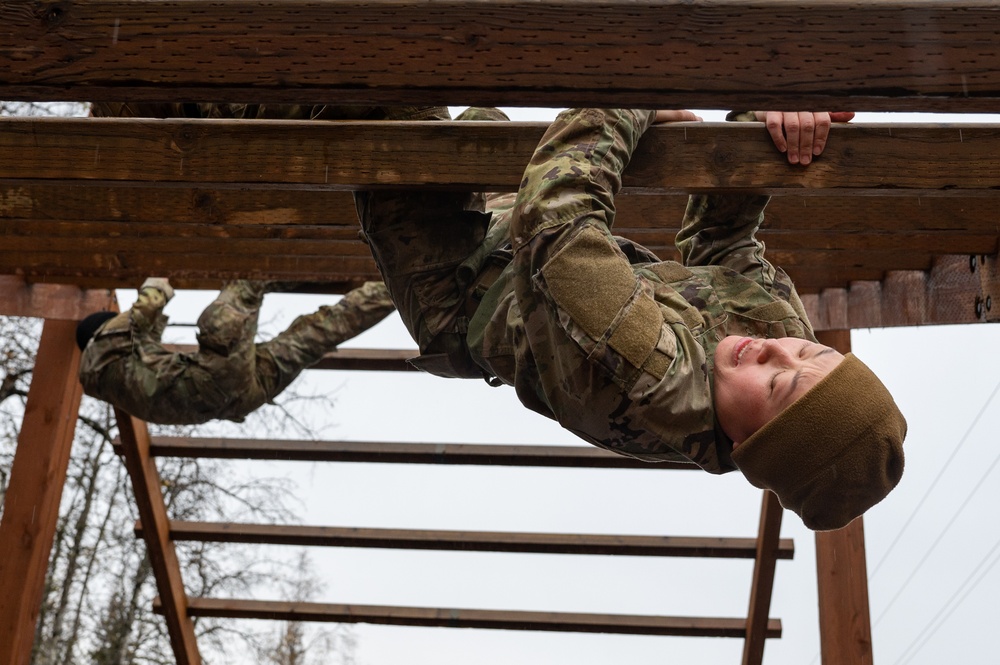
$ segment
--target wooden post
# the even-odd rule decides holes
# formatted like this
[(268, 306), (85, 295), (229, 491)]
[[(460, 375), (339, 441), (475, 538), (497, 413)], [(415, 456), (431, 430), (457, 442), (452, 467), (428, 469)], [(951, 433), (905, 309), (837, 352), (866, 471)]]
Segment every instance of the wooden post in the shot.
[(77, 375), (80, 356), (75, 340), (76, 321), (68, 320), (45, 320), (40, 342), (0, 525), (0, 665), (27, 665), (30, 659), (42, 595), (82, 392)]
[[(836, 531), (816, 533), (815, 539), (817, 564), (820, 634), (822, 665), (873, 665), (871, 625), (868, 594), (863, 519), (859, 517), (846, 527)], [(819, 341), (844, 353), (850, 352), (850, 330), (838, 330), (818, 334)]]
[(169, 522), (159, 474), (150, 451), (150, 439), (146, 423), (116, 408), (115, 414), (118, 425), (125, 465), (131, 480), (148, 553), (158, 588), (171, 644), (177, 665), (201, 665), (201, 659), (197, 644), (193, 621), (188, 613), (188, 602), (175, 549), (170, 538)]
[(762, 664), (771, 601), (780, 536), (783, 509), (776, 495), (772, 491), (764, 490), (763, 495), (749, 608), (742, 661), (742, 665), (758, 665)]

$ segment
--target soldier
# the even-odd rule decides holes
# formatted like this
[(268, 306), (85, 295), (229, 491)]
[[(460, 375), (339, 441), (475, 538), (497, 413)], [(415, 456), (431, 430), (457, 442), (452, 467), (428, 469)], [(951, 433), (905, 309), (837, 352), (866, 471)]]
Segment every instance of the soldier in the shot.
[[(254, 344), (259, 309), (265, 291), (284, 288), (279, 284), (238, 280), (227, 283), (216, 300), (203, 312), (198, 322), (199, 350), (193, 353), (172, 353), (163, 348), (161, 336), (168, 319), (160, 312), (174, 293), (166, 279), (152, 277), (141, 286), (136, 304), (126, 313), (97, 312), (79, 323), (76, 340), (83, 352), (80, 375), (86, 394), (107, 401), (144, 420), (161, 424), (198, 424), (214, 419), (240, 420), (284, 390), (303, 369), (318, 362), (323, 355), (384, 319), (394, 308), (383, 283), (369, 283), (349, 293), (335, 305), (296, 319), (288, 329), (266, 343)], [(100, 117), (166, 117), (257, 119), (332, 119), (334, 113), (358, 113), (359, 110), (290, 105), (147, 103), (93, 103), (91, 114)]]
[(198, 350), (189, 354), (165, 350), (160, 338), (168, 321), (161, 311), (174, 293), (166, 278), (150, 278), (141, 286), (136, 303), (124, 313), (99, 312), (86, 317), (77, 327), (77, 342), (83, 352), (79, 376), (87, 394), (108, 402), (143, 420), (161, 424), (199, 424), (216, 418), (238, 421), (283, 391), (304, 368), (311, 366), (342, 342), (360, 334), (386, 317), (394, 309), (382, 282), (370, 282), (354, 290), (332, 306), (323, 306), (315, 313), (296, 318), (288, 328), (270, 341), (254, 344), (258, 315), (264, 293), (276, 285), (242, 280), (230, 281), (198, 319)]
[[(645, 248), (611, 234), (620, 178), (642, 134), (652, 123), (697, 120), (691, 112), (583, 109), (561, 113), (539, 144), (515, 196), (489, 196), (434, 192), (360, 192), (355, 195), (360, 220), (391, 297), (421, 352), (412, 364), (439, 376), (484, 378), (492, 385), (513, 385), (521, 402), (599, 447), (648, 461), (687, 460), (714, 474), (739, 469), (753, 485), (770, 489), (813, 530), (841, 528), (880, 500), (899, 482), (903, 467), (904, 418), (881, 382), (856, 358), (819, 345), (788, 275), (766, 261), (756, 235), (768, 197), (744, 194), (691, 196), (676, 242), (684, 263), (661, 261)], [(854, 114), (762, 113), (730, 115), (733, 120), (764, 120), (773, 141), (792, 163), (807, 164), (824, 149), (831, 120), (848, 121)], [(446, 108), (349, 109), (330, 107), (218, 107), (186, 105), (180, 112), (220, 117), (282, 117), (392, 119), (448, 119)], [(505, 120), (496, 109), (469, 109), (460, 120)]]
[[(819, 345), (788, 275), (768, 263), (756, 235), (768, 197), (748, 194), (692, 196), (676, 240), (684, 264), (660, 260), (643, 247), (611, 234), (621, 176), (642, 134), (652, 123), (699, 119), (688, 111), (582, 110), (562, 113), (545, 134), (528, 165), (516, 197), (491, 197), (484, 212), (482, 196), (438, 193), (358, 192), (356, 201), (363, 228), (393, 300), (422, 354), (410, 362), (427, 372), (450, 377), (483, 377), (493, 385), (512, 385), (522, 403), (596, 445), (645, 460), (687, 460), (714, 474), (740, 469), (753, 485), (771, 490), (812, 529), (839, 529), (883, 498), (902, 475), (905, 420), (881, 382), (856, 358)], [(764, 120), (776, 146), (794, 163), (808, 164), (825, 146), (831, 119), (848, 121), (854, 114), (730, 114), (734, 120)], [(391, 109), (383, 112), (388, 119), (446, 119), (446, 109)], [(459, 119), (504, 120), (497, 110), (471, 109)]]

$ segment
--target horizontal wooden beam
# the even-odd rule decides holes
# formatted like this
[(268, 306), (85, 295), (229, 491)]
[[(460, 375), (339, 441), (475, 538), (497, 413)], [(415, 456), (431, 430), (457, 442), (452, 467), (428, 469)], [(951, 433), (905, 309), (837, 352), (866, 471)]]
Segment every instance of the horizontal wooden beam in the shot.
[(313, 366), (314, 369), (339, 370), (396, 371), (419, 371), (412, 365), (406, 361), (418, 355), (418, 351), (414, 349), (364, 349), (348, 348), (337, 350), (324, 356), (318, 364)]
[[(420, 371), (406, 361), (419, 355), (418, 349), (369, 349), (347, 348), (337, 350), (327, 354), (315, 365), (310, 369), (340, 370), (389, 371)], [(198, 347), (194, 345), (178, 345), (165, 345), (166, 349), (173, 352), (188, 353), (196, 351)]]
[(182, 3), (123, 0), (64, 2), (10, 1), (0, 4), (0, 98), (33, 100), (204, 100), (264, 102), (495, 104), (534, 106), (626, 105), (650, 108), (728, 108), (734, 105), (776, 108), (832, 107), (871, 110), (996, 111), (1000, 106), (1000, 28), (995, 1), (875, 2), (860, 0), (828, 0), (823, 2), (642, 0), (628, 2), (577, 0), (444, 0), (405, 2), (346, 0), (288, 0), (278, 3), (196, 0)]
[[(188, 609), (191, 617), (351, 623), (367, 623), (389, 625), (539, 631), (743, 638), (747, 621), (737, 618), (677, 617), (645, 615), (623, 615), (547, 612), (404, 607), (200, 598), (190, 598)], [(773, 639), (781, 636), (781, 620), (769, 619), (765, 636)], [(154, 602), (154, 610), (160, 612), (159, 597)]]
[[(754, 559), (756, 554), (756, 538), (645, 536), (586, 534), (531, 533), (327, 527), (314, 526), (171, 521), (170, 536), (175, 541), (187, 541), (331, 547), (374, 548), (597, 555), (729, 558)], [(774, 555), (779, 559), (792, 559), (795, 552), (792, 539), (776, 540), (778, 546)], [(141, 535), (143, 526), (137, 521), (136, 532)]]
[(42, 284), (27, 284), (22, 277), (0, 274), (0, 316), (18, 316), (70, 320), (79, 320), (91, 313), (100, 310), (111, 310), (116, 306), (113, 294), (106, 289), (92, 289), (86, 290), (70, 285)]
[[(201, 272), (223, 271), (223, 267), (240, 272), (241, 259), (246, 271), (251, 273), (254, 262), (266, 267), (257, 269), (293, 275), (295, 261), (301, 262), (303, 273), (323, 273), (317, 261), (334, 257), (346, 264), (338, 272), (327, 267), (327, 275), (348, 274), (347, 268), (371, 274), (370, 251), (360, 240), (319, 240), (239, 237), (238, 233), (226, 238), (149, 236), (137, 237), (100, 237), (97, 225), (93, 233), (83, 237), (46, 235), (29, 231), (23, 235), (6, 235), (4, 251), (10, 267), (15, 265), (14, 253), (21, 256), (19, 266), (24, 270), (46, 266), (64, 254), (64, 260), (59, 262), (66, 271), (103, 268), (113, 272), (123, 256), (130, 256), (133, 271), (140, 265), (148, 265), (154, 270), (197, 272), (199, 265), (209, 265)], [(850, 265), (879, 267), (885, 270), (918, 269), (928, 264), (930, 257), (944, 253), (991, 254), (998, 243), (994, 234), (950, 232), (934, 233), (878, 233), (784, 232), (764, 231), (757, 236), (768, 244), (770, 261), (781, 266)], [(677, 230), (616, 229), (655, 253), (664, 260), (680, 258), (672, 243)], [(218, 254), (233, 254), (233, 260), (228, 261)], [(214, 257), (220, 265), (211, 266)]]
[[(496, 191), (514, 191), (547, 123), (493, 122), (364, 122), (256, 121), (108, 118), (10, 118), (0, 120), (0, 180), (105, 186), (119, 182), (173, 186), (316, 189), (321, 190), (439, 186)], [(808, 167), (790, 166), (771, 144), (762, 123), (685, 123), (652, 127), (636, 151), (622, 183), (628, 189), (659, 192), (732, 191), (803, 194), (858, 193), (942, 195), (954, 196), (959, 192), (1000, 195), (995, 173), (1000, 172), (1000, 125), (854, 124), (834, 126), (825, 155)]]
[[(213, 238), (223, 241), (231, 238), (326, 241), (359, 239), (359, 229), (351, 192), (336, 191), (214, 187), (209, 183), (174, 186), (125, 181), (92, 185), (85, 182), (0, 180), (0, 228), (5, 236), (20, 236), (115, 239), (120, 238)], [(959, 238), (969, 234), (1000, 235), (994, 197), (977, 195), (931, 196), (897, 193), (887, 196), (849, 196), (817, 193), (800, 197), (794, 193), (773, 198), (766, 209), (765, 233), (782, 233), (773, 240), (805, 233), (824, 234), (831, 238), (932, 234), (936, 239)], [(683, 215), (688, 196), (626, 190), (616, 198), (616, 231), (631, 236), (637, 233), (662, 232), (672, 240)]]
[(590, 446), (458, 444), (284, 440), (175, 437), (152, 437), (151, 454), (162, 457), (245, 459), (267, 460), (417, 464), (473, 465), (638, 469), (661, 470), (690, 470), (699, 468), (690, 463), (670, 462), (648, 463)]
[[(12, 155), (0, 164), (0, 233), (6, 238), (0, 253), (0, 274), (83, 287), (134, 287), (150, 274), (170, 276), (177, 287), (217, 288), (221, 280), (242, 277), (315, 283), (320, 291), (340, 292), (378, 275), (367, 247), (360, 241), (350, 193), (330, 190), (358, 182), (379, 186), (417, 172), (408, 184), (512, 189), (542, 125), (509, 123), (312, 123), (110, 119), (0, 121), (0, 156)], [(853, 282), (884, 280), (891, 271), (929, 271), (941, 254), (995, 254), (999, 227), (993, 209), (993, 169), (1000, 169), (995, 126), (838, 126), (835, 146), (808, 170), (788, 166), (773, 150), (759, 125), (696, 125), (655, 128), (629, 168), (629, 187), (620, 198), (616, 230), (651, 248), (663, 258), (676, 258), (672, 243), (685, 197), (659, 193), (675, 191), (677, 177), (691, 190), (762, 189), (808, 194), (775, 197), (768, 209), (764, 238), (772, 261), (788, 270), (803, 294), (850, 288)], [(314, 175), (323, 163), (324, 179), (332, 159), (334, 184), (316, 185)], [(313, 137), (332, 146), (328, 154), (302, 148)], [(832, 194), (874, 191), (893, 196), (841, 196)], [(735, 163), (734, 154), (747, 154), (751, 168)], [(430, 152), (430, 168), (416, 144), (422, 142)], [(260, 154), (259, 165), (247, 167), (247, 155)], [(365, 149), (364, 141), (384, 147), (384, 152)], [(76, 154), (77, 160), (59, 156), (64, 149)], [(360, 151), (367, 159), (351, 160)]]
[[(341, 251), (322, 252), (322, 247), (307, 248), (308, 254), (265, 254), (256, 243), (230, 242), (218, 247), (225, 253), (217, 255), (207, 250), (212, 244), (191, 243), (191, 253), (161, 253), (139, 241), (131, 241), (132, 248), (121, 253), (91, 250), (89, 243), (81, 243), (75, 256), (71, 246), (63, 242), (60, 248), (43, 251), (18, 250), (0, 251), (0, 265), (31, 274), (76, 276), (85, 275), (97, 277), (108, 272), (116, 272), (132, 278), (134, 288), (144, 275), (179, 275), (185, 277), (239, 277), (295, 281), (298, 274), (309, 280), (332, 280), (343, 283), (356, 278), (378, 279), (378, 273), (371, 256), (359, 257), (346, 256), (342, 247), (333, 246)], [(798, 249), (790, 250), (771, 248), (768, 255), (773, 263), (784, 268), (800, 285), (821, 286), (845, 286), (850, 279), (880, 279), (887, 270), (925, 270), (931, 267), (935, 254), (931, 251), (885, 249), (881, 250), (856, 249)], [(650, 249), (663, 259), (674, 259), (678, 256), (672, 248), (651, 245)], [(127, 268), (120, 265), (123, 254), (132, 262)], [(987, 240), (981, 250), (992, 249), (995, 243)]]

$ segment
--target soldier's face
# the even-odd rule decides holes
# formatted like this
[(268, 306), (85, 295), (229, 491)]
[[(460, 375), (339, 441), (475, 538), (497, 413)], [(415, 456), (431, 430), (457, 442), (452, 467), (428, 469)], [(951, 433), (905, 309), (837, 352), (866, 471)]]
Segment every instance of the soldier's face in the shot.
[(725, 433), (737, 443), (741, 443), (827, 375), (844, 359), (843, 355), (831, 348), (797, 338), (761, 339), (728, 335), (717, 346), (713, 371), (715, 381), (714, 396), (717, 418)]

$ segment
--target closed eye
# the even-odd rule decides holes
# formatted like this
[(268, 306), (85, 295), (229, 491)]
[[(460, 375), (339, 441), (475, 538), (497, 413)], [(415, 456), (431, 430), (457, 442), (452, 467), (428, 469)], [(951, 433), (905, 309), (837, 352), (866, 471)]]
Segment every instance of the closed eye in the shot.
[(782, 372), (779, 371), (773, 374), (770, 383), (770, 392), (772, 395), (776, 387), (776, 379)]

